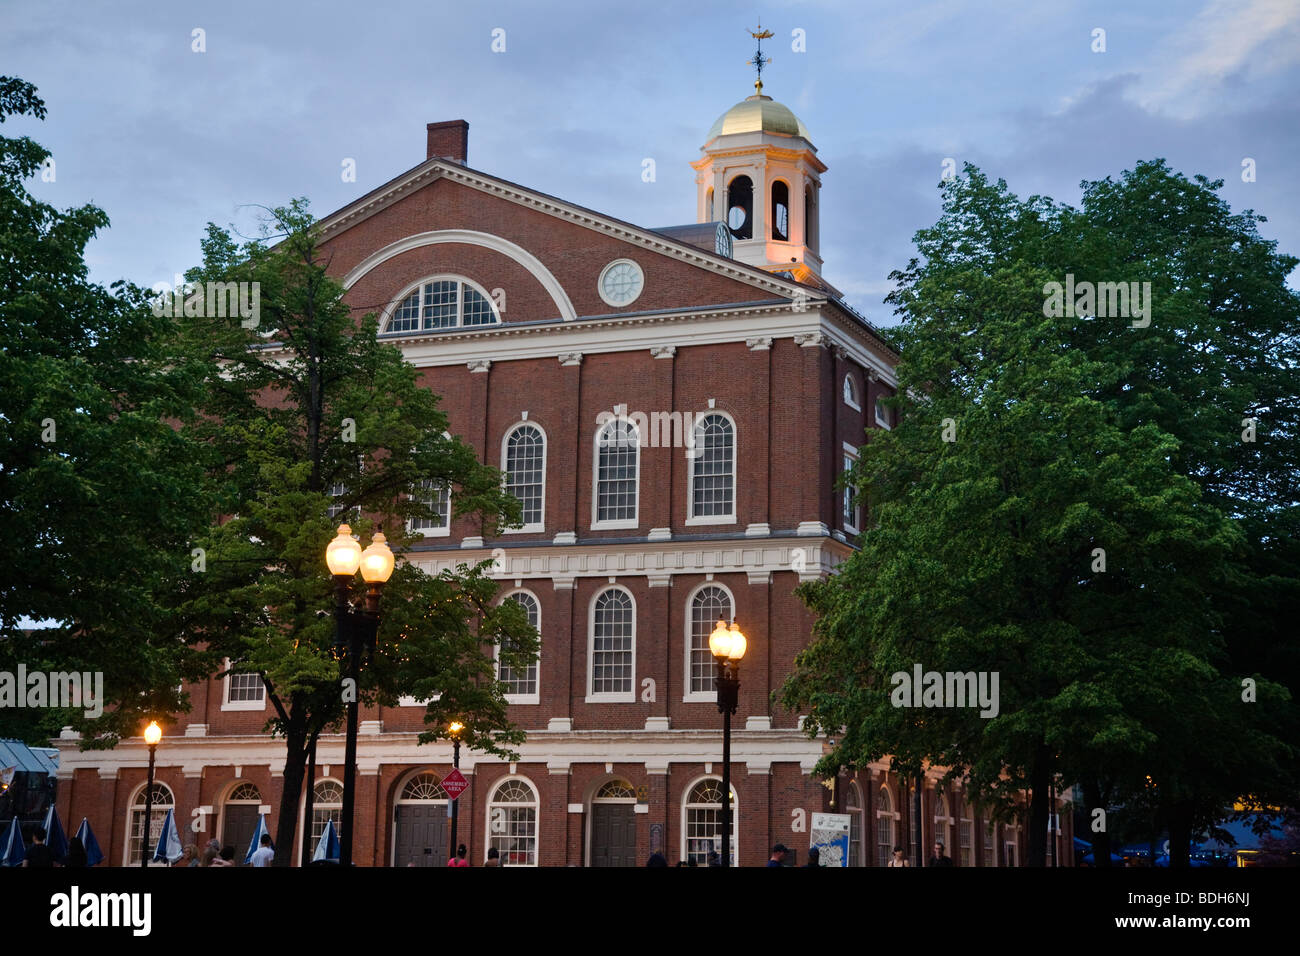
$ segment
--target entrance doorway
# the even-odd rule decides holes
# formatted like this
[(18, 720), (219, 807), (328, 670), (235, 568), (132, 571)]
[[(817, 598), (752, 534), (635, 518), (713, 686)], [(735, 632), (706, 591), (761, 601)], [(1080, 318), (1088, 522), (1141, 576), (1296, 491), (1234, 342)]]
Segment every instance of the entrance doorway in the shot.
[(636, 833), (635, 792), (629, 783), (617, 780), (603, 785), (592, 800), (590, 865), (594, 867), (633, 867), (638, 865)]
[(449, 834), (447, 812), (447, 796), (441, 785), (439, 776), (431, 772), (423, 772), (412, 777), (403, 788), (395, 806), (395, 832), (393, 865), (397, 867), (439, 867), (447, 864)]

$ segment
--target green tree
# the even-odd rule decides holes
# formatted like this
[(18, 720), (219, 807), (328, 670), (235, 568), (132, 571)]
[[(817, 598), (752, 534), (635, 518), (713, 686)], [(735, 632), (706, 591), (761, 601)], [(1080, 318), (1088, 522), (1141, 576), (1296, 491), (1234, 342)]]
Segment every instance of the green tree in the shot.
[[(13, 672), (20, 661), (30, 670), (102, 673), (106, 709), (101, 717), (85, 717), (86, 707), (55, 711), (3, 710), (3, 733), (43, 743), (64, 724), (84, 732), (83, 747), (109, 747), (122, 735), (139, 734), (142, 718), (186, 706), (177, 686), (202, 674), (202, 664), (180, 640), (174, 600), (179, 580), (189, 571), (192, 536), (206, 526), (209, 509), (198, 452), (173, 425), (189, 416), (198, 381), (169, 352), (176, 322), (153, 314), (144, 291), (120, 281), (109, 288), (90, 282), (83, 254), (88, 241), (110, 223), (105, 212), (89, 204), (61, 212), (32, 196), (24, 184), (47, 168), (48, 151), (24, 136), (0, 139), (0, 532), (13, 548), (0, 589), (0, 670)], [(17, 115), (43, 119), (47, 111), (31, 83), (0, 76), (0, 123)], [(22, 627), (24, 617), (42, 627)]]
[[(398, 553), (413, 539), (405, 530), (410, 519), (437, 519), (433, 488), (449, 488), (456, 514), (479, 515), (486, 533), (519, 516), (518, 503), (503, 491), (500, 472), (479, 463), (472, 449), (447, 434), (448, 420), (397, 349), (378, 340), (375, 316), (355, 317), (326, 269), (305, 202), (271, 211), (277, 242), (239, 243), (212, 225), (203, 244), (204, 265), (187, 276), (193, 282), (258, 282), (260, 309), (253, 319), (216, 315), (193, 304), (183, 332), (188, 360), (202, 372), (207, 391), (185, 434), (206, 447), (223, 518), (206, 536), (207, 572), (195, 576), (188, 605), (192, 634), (213, 660), (230, 659), (233, 670), (261, 674), (274, 712), (268, 726), (286, 741), (286, 758), (276, 863), (288, 866), (308, 751), (320, 732), (337, 723), (343, 712), (333, 608), (333, 583), (324, 562), (325, 548), (343, 519), (365, 539), (381, 527)], [(519, 667), (536, 658), (536, 636), (514, 603), (494, 606), (497, 584), (479, 566), (431, 577), (413, 563), (400, 561), (383, 594), (377, 649), (361, 675), (360, 700), (392, 703), (403, 694), (427, 698), (425, 741), (439, 738), (452, 716), (465, 723), (468, 746), (505, 755), (523, 734), (510, 725), (488, 647), (501, 642), (505, 661)]]
[[(1134, 328), (1128, 319), (1046, 314), (1046, 285), (1073, 273), (1078, 281), (1152, 281), (1162, 302), (1167, 279), (1154, 261), (1110, 260), (1123, 238), (1111, 238), (1119, 212), (1083, 214), (1035, 196), (1023, 202), (969, 166), (964, 177), (945, 186), (944, 216), (917, 236), (919, 255), (896, 277), (901, 423), (892, 432), (873, 435), (853, 475), (873, 518), (859, 550), (831, 580), (806, 586), (802, 594), (818, 615), (817, 636), (781, 692), (787, 706), (809, 710), (808, 729), (834, 731), (841, 743), (824, 764), (862, 764), (890, 752), (902, 768), (927, 760), (967, 776), (984, 804), (1008, 803), (1021, 788), (1031, 791), (1029, 863), (1044, 864), (1048, 788), (1059, 778), (1122, 796), (1137, 795), (1153, 777), (1168, 807), (1219, 804), (1237, 769), (1253, 780), (1273, 779), (1286, 749), (1277, 733), (1286, 708), (1287, 691), (1261, 676), (1257, 709), (1240, 706), (1240, 683), (1223, 648), (1228, 607), (1215, 596), (1230, 591), (1245, 565), (1247, 536), (1231, 512), (1188, 472), (1185, 442), (1141, 406), (1162, 400), (1140, 370), (1152, 327)], [(919, 663), (927, 670), (996, 672), (1001, 680), (998, 716), (985, 719), (972, 710), (899, 708), (890, 699), (892, 675)]]

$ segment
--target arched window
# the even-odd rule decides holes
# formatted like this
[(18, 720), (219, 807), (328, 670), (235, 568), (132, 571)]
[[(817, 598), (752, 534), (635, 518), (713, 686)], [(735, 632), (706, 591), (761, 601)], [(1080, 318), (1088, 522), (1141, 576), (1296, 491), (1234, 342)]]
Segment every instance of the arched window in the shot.
[(778, 180), (772, 184), (771, 193), (771, 239), (778, 241), (789, 241), (789, 187), (784, 181)]
[(383, 333), (407, 333), (461, 327), (473, 327), (491, 325), (501, 321), (489, 294), (478, 285), (458, 276), (439, 276), (425, 280), (399, 298), (383, 329)]
[(896, 829), (900, 814), (894, 808), (890, 791), (886, 786), (882, 786), (878, 795), (876, 815), (877, 821), (877, 866), (886, 867), (891, 860), (896, 838)]
[(315, 782), (313, 794), (313, 809), (309, 835), (310, 845), (309, 855), (314, 852), (319, 839), (325, 828), (327, 821), (333, 820), (336, 834), (341, 838), (342, 834), (340, 829), (343, 794), (342, 784), (332, 779), (323, 779)]
[[(498, 653), (498, 679), (506, 686), (502, 689), (509, 703), (539, 703), (538, 678), (538, 663), (535, 661), (523, 669), (516, 669), (500, 662), (500, 647)], [(540, 606), (537, 598), (529, 591), (518, 591), (507, 596), (506, 600), (513, 601), (521, 606), (527, 615), (529, 624), (540, 634)]]
[(686, 700), (716, 700), (715, 665), (709, 646), (709, 637), (720, 618), (730, 621), (734, 618), (733, 604), (730, 593), (724, 588), (716, 585), (708, 585), (698, 589), (688, 603), (688, 651), (687, 672), (689, 676)]
[(735, 239), (753, 239), (753, 186), (749, 176), (741, 175), (733, 179), (728, 188), (728, 198), (727, 223)]
[(819, 243), (818, 228), (817, 192), (811, 183), (805, 187), (805, 244), (813, 253), (817, 251)]
[(932, 843), (943, 842), (945, 855), (952, 857), (951, 828), (954, 819), (949, 812), (949, 807), (946, 797), (942, 794), (936, 794), (934, 822), (934, 835)]
[(499, 784), (493, 792), (488, 805), (487, 823), (488, 827), (488, 845), (497, 849), (502, 866), (536, 866), (538, 839), (538, 802), (536, 792), (529, 783), (521, 778), (511, 777)]
[(722, 413), (711, 412), (697, 419), (693, 432), (693, 447), (689, 449), (692, 459), (689, 494), (690, 510), (686, 523), (723, 523), (734, 522), (736, 518), (735, 485), (735, 430), (731, 419)]
[(619, 803), (636, 802), (636, 793), (631, 784), (623, 780), (610, 780), (601, 786), (593, 798), (593, 802), (615, 802)]
[(858, 785), (855, 781), (850, 781), (845, 789), (845, 811), (850, 817), (849, 843), (847, 865), (851, 867), (864, 867), (864, 849), (863, 810), (860, 791)]
[(885, 396), (878, 396), (874, 405), (875, 417), (877, 425), (886, 429), (891, 429), (892, 427), (889, 410), (883, 403)]
[(520, 501), (522, 513), (522, 525), (514, 531), (542, 531), (544, 525), (545, 436), (540, 428), (530, 422), (513, 427), (503, 439), (502, 470), (505, 474), (505, 489)]
[(960, 806), (959, 835), (959, 865), (965, 867), (974, 866), (973, 841), (973, 832), (974, 828), (973, 809), (969, 800), (962, 800)]
[[(127, 866), (138, 866), (140, 862), (144, 835), (146, 800), (145, 786), (141, 786), (132, 802), (128, 817), (128, 847), (127, 858), (125, 862)], [(151, 860), (157, 848), (162, 829), (168, 810), (175, 810), (174, 797), (169, 787), (163, 783), (155, 781), (152, 788), (152, 804), (150, 809), (149, 834), (149, 855)]]
[[(856, 488), (853, 484), (845, 484), (842, 490), (842, 523), (846, 531), (856, 534), (861, 529), (861, 511)], [(843, 456), (842, 461), (842, 477), (847, 476), (852, 470), (858, 459), (858, 449), (846, 443), (842, 443)]]
[(856, 410), (861, 411), (861, 404), (858, 397), (858, 390), (856, 382), (852, 373), (846, 373), (843, 383), (843, 400), (845, 404)]
[(426, 802), (448, 800), (448, 795), (441, 785), (441, 778), (435, 773), (426, 771), (418, 773), (411, 777), (404, 786), (398, 798), (398, 802)]
[(606, 423), (597, 431), (595, 454), (595, 485), (593, 499), (593, 524), (597, 526), (630, 528), (638, 525), (639, 447), (640, 435), (636, 425), (627, 419), (617, 418)]
[[(682, 846), (682, 860), (688, 862), (694, 861), (698, 866), (707, 866), (709, 851), (721, 852), (722, 814), (721, 806), (722, 786), (720, 778), (709, 777), (699, 781), (691, 786), (683, 803)], [(739, 816), (734, 785), (730, 794), (730, 801), (732, 825), (729, 865), (736, 866), (736, 847), (739, 841)]]
[(985, 818), (983, 829), (983, 839), (981, 847), (982, 865), (986, 867), (995, 867), (997, 858), (996, 849), (996, 825), (991, 816)]
[(634, 700), (635, 607), (631, 594), (623, 588), (611, 587), (600, 592), (592, 602), (589, 677), (589, 699), (630, 701)]

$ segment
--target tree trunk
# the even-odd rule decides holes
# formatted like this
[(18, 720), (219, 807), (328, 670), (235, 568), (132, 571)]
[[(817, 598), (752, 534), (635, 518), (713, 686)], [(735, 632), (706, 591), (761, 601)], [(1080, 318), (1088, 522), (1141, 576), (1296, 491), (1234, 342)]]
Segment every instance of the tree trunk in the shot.
[(274, 864), (278, 867), (292, 866), (294, 837), (297, 830), (299, 800), (301, 795), (306, 766), (307, 750), (307, 735), (305, 729), (294, 728), (286, 736), (286, 756), (283, 778), (283, 787), (277, 829), (277, 841)]
[(1171, 804), (1167, 811), (1169, 838), (1169, 858), (1170, 868), (1190, 869), (1190, 847), (1192, 816), (1191, 804), (1184, 802)]
[(1052, 774), (1050, 751), (1045, 745), (1041, 745), (1036, 749), (1030, 774), (1031, 794), (1028, 846), (1025, 865), (1032, 867), (1042, 867), (1046, 866), (1048, 816), (1049, 812), (1048, 797)]
[(1111, 842), (1108, 830), (1104, 829), (1099, 832), (1092, 831), (1092, 814), (1096, 808), (1106, 809), (1099, 782), (1095, 780), (1089, 780), (1084, 785), (1084, 791), (1086, 804), (1085, 808), (1089, 824), (1094, 862), (1095, 867), (1111, 867)]

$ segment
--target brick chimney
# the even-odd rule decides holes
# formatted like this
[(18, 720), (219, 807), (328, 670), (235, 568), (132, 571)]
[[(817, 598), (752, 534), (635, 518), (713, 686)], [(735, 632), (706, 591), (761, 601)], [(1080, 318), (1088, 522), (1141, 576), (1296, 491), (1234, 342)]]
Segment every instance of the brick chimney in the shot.
[(453, 161), (465, 166), (467, 157), (468, 123), (462, 119), (427, 124), (427, 159), (438, 157)]

